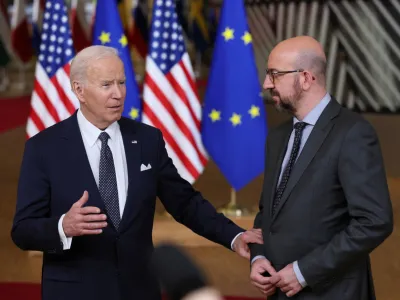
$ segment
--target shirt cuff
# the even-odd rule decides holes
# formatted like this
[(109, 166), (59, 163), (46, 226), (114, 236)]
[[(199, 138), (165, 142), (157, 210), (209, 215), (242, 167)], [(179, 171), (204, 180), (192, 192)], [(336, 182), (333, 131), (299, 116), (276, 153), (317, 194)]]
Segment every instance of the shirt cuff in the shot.
[(60, 219), (58, 223), (58, 230), (61, 241), (63, 245), (63, 250), (69, 250), (71, 247), (72, 241), (72, 237), (69, 237), (67, 238), (64, 232), (62, 225), (63, 220), (65, 216), (65, 214), (63, 214)]
[(235, 236), (231, 243), (231, 248), (234, 252), (234, 250), (233, 246), (235, 241), (240, 235), (244, 233), (245, 232), (241, 232)]
[(261, 255), (258, 255), (256, 256), (252, 259), (251, 264), (255, 263), (253, 262), (260, 258), (262, 258), (266, 259), (266, 257)]
[(299, 281), (300, 284), (303, 288), (307, 286), (307, 284), (300, 270), (298, 265), (298, 261), (295, 261), (293, 264), (293, 268), (298, 281)]

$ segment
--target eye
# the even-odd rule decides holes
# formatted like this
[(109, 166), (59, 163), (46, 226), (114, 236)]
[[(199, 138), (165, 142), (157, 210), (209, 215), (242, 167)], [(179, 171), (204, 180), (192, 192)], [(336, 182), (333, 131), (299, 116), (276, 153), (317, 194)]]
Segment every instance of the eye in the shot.
[(124, 85), (126, 81), (124, 80), (123, 80), (119, 82), (119, 84)]

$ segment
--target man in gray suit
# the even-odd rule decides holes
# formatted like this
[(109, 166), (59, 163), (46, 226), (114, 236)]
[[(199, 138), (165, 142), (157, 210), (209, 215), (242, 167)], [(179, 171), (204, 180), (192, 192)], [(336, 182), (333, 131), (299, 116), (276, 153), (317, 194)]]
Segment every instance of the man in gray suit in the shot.
[(359, 115), (340, 106), (336, 100), (327, 93), (325, 82), (326, 58), (322, 47), (314, 38), (302, 36), (289, 39), (278, 44), (270, 54), (264, 88), (270, 90), (276, 109), (291, 113), (293, 118), (270, 132), (266, 144), (266, 163), (262, 193), (259, 205), (260, 210), (255, 219), (254, 226), (263, 230), (264, 245), (251, 245), (251, 282), (271, 299), (285, 299), (292, 297), (296, 299), (353, 300), (375, 299), (369, 254), (389, 236), (393, 229), (393, 216), (382, 156), (377, 136), (372, 126)]

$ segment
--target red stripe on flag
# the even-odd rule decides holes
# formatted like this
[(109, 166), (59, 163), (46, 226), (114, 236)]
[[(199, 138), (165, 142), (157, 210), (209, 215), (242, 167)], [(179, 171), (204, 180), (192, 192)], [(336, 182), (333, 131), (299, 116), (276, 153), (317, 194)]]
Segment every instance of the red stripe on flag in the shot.
[(195, 81), (194, 80), (185, 66), (182, 59), (181, 61), (180, 59), (179, 64), (183, 70), (184, 73), (191, 87), (193, 92), (196, 96), (197, 101), (200, 103), (199, 98), (199, 97)]
[(69, 77), (70, 73), (70, 64), (68, 63), (69, 64), (65, 64), (63, 67), (64, 70), (68, 77)]
[(196, 125), (197, 129), (200, 129), (200, 122), (197, 118), (194, 112), (192, 107), (189, 102), (188, 98), (185, 92), (175, 78), (171, 73), (169, 73), (165, 75), (170, 84), (173, 88), (177, 94), (181, 99), (187, 108), (188, 108), (192, 118), (194, 121)]
[(76, 110), (75, 108), (68, 97), (65, 93), (63, 88), (60, 85), (55, 75), (49, 80), (52, 82), (58, 93), (61, 101), (62, 101), (66, 108), (68, 112), (72, 115), (75, 111)]
[[(166, 97), (163, 93), (155, 83), (149, 73), (147, 72), (146, 83), (160, 101), (171, 116), (175, 121), (182, 132), (186, 137), (195, 149), (195, 150), (204, 166), (207, 162), (207, 159), (203, 156), (198, 147), (197, 143), (196, 143), (192, 133), (187, 126), (182, 120)], [(175, 81), (174, 81), (177, 86), (179, 84)], [(187, 107), (189, 103), (185, 103)], [(182, 89), (180, 90), (184, 93)]]
[(35, 91), (42, 102), (47, 109), (49, 113), (53, 118), (56, 123), (60, 122), (60, 119), (56, 110), (52, 103), (50, 101), (42, 87), (37, 79), (35, 79), (34, 84), (34, 91)]
[(143, 110), (146, 115), (151, 121), (154, 125), (156, 127), (161, 130), (166, 141), (176, 154), (193, 178), (197, 178), (200, 174), (199, 173), (187, 157), (183, 152), (172, 136), (156, 116), (146, 102), (144, 100), (143, 105)]
[(33, 107), (32, 106), (30, 113), (29, 117), (30, 117), (32, 121), (35, 125), (37, 127), (38, 131), (41, 131), (45, 129), (46, 128), (44, 124), (37, 114), (36, 113)]

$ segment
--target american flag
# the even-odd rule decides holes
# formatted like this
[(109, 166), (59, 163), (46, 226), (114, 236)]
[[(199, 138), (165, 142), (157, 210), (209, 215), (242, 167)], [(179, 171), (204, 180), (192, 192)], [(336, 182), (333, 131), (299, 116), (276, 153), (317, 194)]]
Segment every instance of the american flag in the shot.
[(29, 138), (48, 127), (65, 119), (75, 112), (79, 105), (77, 98), (72, 92), (69, 81), (70, 66), (70, 62), (74, 55), (73, 41), (72, 41), (68, 18), (68, 12), (63, 0), (48, 0), (46, 3), (41, 39), (40, 52), (36, 66), (35, 73), (34, 88), (31, 100), (31, 109), (27, 124), (27, 137)]
[(155, 126), (161, 130), (165, 140), (168, 153), (181, 176), (192, 184), (203, 171), (208, 159), (201, 140), (200, 130), (201, 116), (201, 107), (196, 88), (193, 71), (188, 53), (186, 52), (181, 25), (179, 24), (174, 1), (156, 0), (153, 7), (153, 14), (150, 38), (149, 51), (146, 61), (146, 69), (143, 94), (144, 101), (143, 106), (143, 122)]

